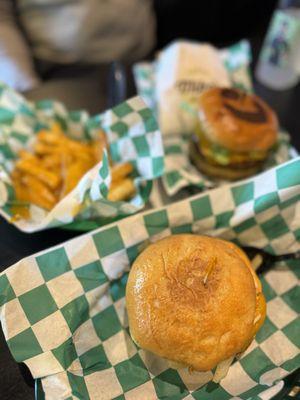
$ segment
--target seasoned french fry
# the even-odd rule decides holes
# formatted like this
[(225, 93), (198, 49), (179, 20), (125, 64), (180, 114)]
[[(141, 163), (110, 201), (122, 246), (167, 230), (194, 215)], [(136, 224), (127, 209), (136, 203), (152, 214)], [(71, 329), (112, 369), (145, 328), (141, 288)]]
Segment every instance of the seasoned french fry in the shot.
[(39, 159), (33, 154), (26, 150), (20, 150), (18, 154), (19, 155), (19, 159), (22, 159), (31, 160), (31, 162), (39, 162)]
[(128, 162), (125, 163), (116, 165), (112, 167), (112, 182), (121, 180), (130, 174), (133, 170), (132, 164)]
[(25, 202), (29, 200), (29, 196), (27, 188), (27, 186), (22, 183), (21, 180), (21, 176), (19, 175), (14, 175), (13, 180), (14, 188), (16, 195), (16, 196), (19, 201), (23, 201)]
[(51, 129), (54, 133), (59, 134), (64, 136), (64, 133), (60, 124), (56, 122), (54, 122), (53, 124), (52, 122)]
[(67, 139), (66, 138), (65, 143), (69, 150), (74, 152), (78, 152), (78, 155), (80, 155), (80, 152), (87, 152), (89, 155), (90, 151), (90, 147), (89, 145), (85, 143), (81, 143), (74, 140)]
[(48, 186), (53, 189), (57, 188), (61, 181), (60, 177), (51, 172), (39, 165), (34, 163), (27, 159), (20, 159), (16, 164), (16, 168), (21, 171), (27, 173), (36, 177), (42, 182), (43, 182)]
[(93, 155), (89, 152), (85, 151), (87, 150), (83, 150), (80, 152), (74, 153), (74, 152), (70, 150), (69, 154), (74, 154), (74, 158), (85, 163), (87, 163), (93, 166), (97, 163), (96, 162), (94, 159)]
[(106, 147), (105, 143), (101, 142), (102, 141), (97, 141), (92, 144), (92, 148), (93, 154), (95, 161), (95, 163), (97, 163), (101, 161), (103, 157), (103, 152)]
[(62, 134), (52, 132), (43, 130), (44, 131), (40, 131), (37, 135), (37, 138), (39, 142), (42, 142), (49, 145), (58, 145), (60, 144), (63, 137)]
[(108, 144), (107, 137), (103, 130), (99, 130), (97, 134), (97, 136), (94, 142), (100, 141), (103, 142), (106, 147), (108, 147)]
[(29, 219), (30, 215), (29, 208), (28, 206), (15, 205), (11, 207), (11, 213), (14, 215), (10, 218), (10, 222), (13, 223), (22, 219)]
[(27, 192), (29, 200), (32, 203), (49, 210), (54, 206), (57, 201), (57, 199), (48, 187), (39, 180), (33, 176), (28, 174), (22, 176), (22, 184), (26, 187), (25, 191)]
[(133, 196), (135, 192), (135, 187), (133, 182), (131, 178), (126, 178), (126, 179), (119, 181), (115, 184), (111, 186), (108, 195), (108, 200), (113, 201), (118, 201), (125, 200)]
[(42, 156), (45, 155), (51, 154), (56, 151), (57, 152), (59, 152), (59, 147), (55, 147), (55, 149), (53, 146), (46, 143), (41, 142), (37, 142), (34, 146), (34, 150), (37, 154)]
[(108, 148), (108, 144), (106, 136), (104, 132), (103, 131), (99, 131), (97, 137), (92, 143), (92, 147), (95, 159), (96, 159), (96, 162), (100, 162), (102, 160), (103, 156), (103, 152), (104, 148)]
[(16, 169), (14, 169), (11, 173), (11, 178), (13, 182), (13, 184), (14, 184), (20, 180), (21, 176), (21, 172)]
[(62, 163), (62, 158), (60, 154), (54, 153), (44, 156), (42, 162), (45, 167), (50, 169), (54, 169), (58, 171), (60, 171), (60, 170)]
[(64, 184), (60, 195), (61, 198), (68, 194), (77, 184), (82, 177), (91, 167), (91, 165), (83, 162), (81, 160), (77, 160), (77, 162), (75, 162), (66, 167), (65, 172), (64, 180)]
[[(15, 189), (16, 197), (20, 202), (24, 202), (26, 206), (21, 205), (14, 208), (16, 218), (29, 216), (29, 209), (26, 203), (32, 203), (49, 210), (62, 198), (68, 194), (78, 183), (85, 173), (102, 160), (104, 148), (108, 148), (107, 138), (103, 131), (99, 131), (97, 137), (92, 141), (83, 143), (65, 136), (59, 124), (53, 124), (50, 130), (44, 129), (39, 132), (36, 136), (36, 141), (33, 147), (33, 153), (23, 149), (19, 153), (19, 159), (16, 163), (15, 168), (10, 175)], [(131, 163), (125, 163), (114, 166), (112, 170), (112, 182), (108, 196), (109, 200), (113, 201), (126, 200), (134, 194), (135, 190), (133, 182), (128, 176), (133, 170)], [(112, 165), (111, 159), (109, 159), (110, 165)], [(26, 212), (23, 212), (22, 206)]]

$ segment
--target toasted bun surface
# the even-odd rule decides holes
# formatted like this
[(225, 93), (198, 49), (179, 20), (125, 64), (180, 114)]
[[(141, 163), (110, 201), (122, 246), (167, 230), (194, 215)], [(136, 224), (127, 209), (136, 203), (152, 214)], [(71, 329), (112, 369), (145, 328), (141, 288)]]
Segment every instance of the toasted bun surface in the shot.
[(126, 301), (131, 335), (139, 346), (169, 360), (183, 364), (199, 371), (209, 371), (220, 362), (244, 350), (251, 342), (256, 331), (254, 322), (257, 318), (258, 296), (255, 282), (249, 261), (243, 252), (230, 242), (204, 236), (184, 234), (170, 236), (151, 245), (138, 256), (131, 269), (126, 290)]
[(262, 99), (255, 95), (247, 94), (239, 89), (225, 88), (212, 88), (204, 91), (201, 95), (199, 104), (200, 108), (199, 117), (208, 138), (213, 142), (233, 151), (243, 152), (250, 151), (264, 151), (270, 149), (275, 143), (277, 139), (278, 123), (276, 115), (273, 111)]

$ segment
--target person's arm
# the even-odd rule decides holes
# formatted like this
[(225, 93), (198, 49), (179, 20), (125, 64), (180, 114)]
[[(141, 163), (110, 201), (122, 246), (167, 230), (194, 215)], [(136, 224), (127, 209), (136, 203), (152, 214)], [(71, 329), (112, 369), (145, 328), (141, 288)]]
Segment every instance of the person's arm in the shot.
[(15, 15), (12, 4), (12, 0), (1, 0), (0, 3), (0, 80), (17, 90), (24, 91), (28, 90), (38, 85), (39, 79), (35, 71), (33, 62), (28, 45), (24, 37), (17, 24)]

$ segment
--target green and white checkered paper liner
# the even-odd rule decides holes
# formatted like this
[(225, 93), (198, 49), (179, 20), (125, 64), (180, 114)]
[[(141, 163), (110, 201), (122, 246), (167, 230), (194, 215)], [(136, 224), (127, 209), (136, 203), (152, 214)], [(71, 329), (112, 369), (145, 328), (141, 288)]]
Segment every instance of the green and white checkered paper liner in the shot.
[[(152, 180), (160, 176), (163, 172), (164, 161), (161, 137), (154, 116), (141, 98), (135, 97), (101, 114), (91, 117), (84, 111), (69, 111), (60, 103), (46, 100), (33, 103), (26, 101), (23, 97), (4, 85), (0, 84), (0, 214), (9, 221), (11, 217), (11, 207), (15, 202), (15, 195), (9, 176), (20, 149), (30, 147), (34, 140), (35, 134), (43, 127), (48, 127), (54, 122), (59, 123), (65, 133), (74, 138), (81, 140), (94, 138), (100, 129), (104, 130), (108, 139), (111, 157), (116, 162), (130, 161), (134, 165), (137, 194), (128, 202), (111, 202), (106, 199), (111, 178), (107, 154), (105, 154), (102, 161), (84, 175), (74, 190), (58, 203), (49, 213), (34, 205), (30, 206), (31, 219), (27, 221), (23, 220), (13, 222), (21, 230), (31, 232), (47, 228), (90, 219), (101, 218), (106, 222), (113, 219), (129, 215), (141, 209), (144, 205)], [(79, 204), (81, 208), (80, 214), (76, 214)]]
[[(168, 195), (173, 196), (182, 188), (193, 185), (203, 189), (210, 188), (216, 186), (216, 182), (202, 174), (191, 164), (188, 153), (188, 147), (190, 135), (183, 132), (181, 136), (175, 135), (167, 135), (163, 136), (165, 152), (165, 172), (162, 178), (164, 187)], [(252, 84), (249, 70), (249, 66), (251, 59), (251, 52), (249, 42), (244, 39), (236, 44), (220, 51), (220, 56), (228, 72), (233, 86), (243, 89), (247, 91), (252, 91)], [(142, 62), (135, 65), (133, 69), (135, 81), (139, 95), (143, 98), (147, 105), (157, 114), (156, 87), (155, 73), (156, 67), (156, 62)], [(278, 147), (266, 164), (264, 169), (283, 163), (297, 156), (297, 151), (290, 145), (288, 132), (280, 131), (279, 136)], [(222, 183), (218, 181), (218, 186)]]
[(146, 244), (168, 235), (189, 232), (211, 235), (234, 241), (240, 244), (261, 247), (276, 253), (292, 252), (300, 249), (300, 157), (258, 176), (235, 184), (221, 187), (160, 209), (135, 215), (24, 259), (0, 274), (0, 313), (3, 330), (9, 347), (17, 362), (26, 362), (34, 378), (40, 378), (47, 399), (144, 400), (165, 399), (205, 400), (250, 399), (268, 399), (283, 386), (282, 379), (300, 366), (299, 341), (299, 261), (278, 265), (261, 277), (264, 294), (267, 300), (267, 316), (266, 321), (253, 342), (241, 359), (232, 365), (227, 376), (219, 385), (209, 382), (212, 376), (211, 372), (190, 374), (184, 369), (178, 370), (170, 369), (164, 361), (136, 347), (129, 335), (124, 296), (129, 266)]

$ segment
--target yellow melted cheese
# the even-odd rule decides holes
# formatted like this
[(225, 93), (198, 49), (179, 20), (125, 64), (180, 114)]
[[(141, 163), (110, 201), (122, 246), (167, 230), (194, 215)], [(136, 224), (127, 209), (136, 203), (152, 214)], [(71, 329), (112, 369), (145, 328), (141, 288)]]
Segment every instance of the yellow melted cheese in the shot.
[(195, 133), (199, 139), (198, 147), (202, 154), (209, 160), (214, 163), (224, 165), (236, 164), (249, 162), (262, 161), (267, 158), (268, 152), (264, 151), (238, 152), (234, 152), (223, 147), (210, 141), (204, 133), (204, 129), (199, 126)]

